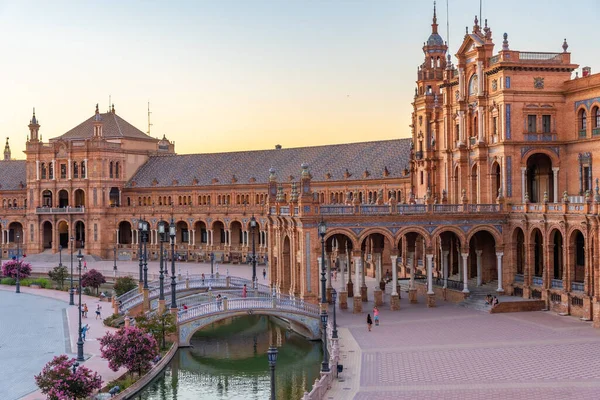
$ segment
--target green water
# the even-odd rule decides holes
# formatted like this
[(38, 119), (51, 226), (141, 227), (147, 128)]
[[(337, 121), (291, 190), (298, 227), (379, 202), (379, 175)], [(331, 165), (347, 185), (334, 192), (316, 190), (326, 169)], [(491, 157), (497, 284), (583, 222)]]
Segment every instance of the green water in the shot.
[(226, 320), (196, 334), (192, 340), (192, 348), (181, 349), (161, 375), (148, 386), (144, 390), (137, 398), (143, 400), (242, 399), (270, 399), (270, 374), (267, 357), (268, 346), (273, 342), (277, 344), (278, 352), (275, 375), (276, 375), (276, 399), (300, 399), (305, 391), (310, 391), (315, 380), (319, 375), (320, 363), (322, 359), (321, 343), (308, 341), (289, 330), (279, 321), (263, 316), (249, 316)]

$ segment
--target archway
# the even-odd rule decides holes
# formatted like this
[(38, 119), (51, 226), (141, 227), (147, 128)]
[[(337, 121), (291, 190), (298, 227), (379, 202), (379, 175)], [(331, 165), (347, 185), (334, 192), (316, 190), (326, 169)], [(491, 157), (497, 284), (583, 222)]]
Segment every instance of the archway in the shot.
[(530, 156), (527, 161), (527, 183), (526, 190), (529, 196), (530, 203), (539, 203), (544, 201), (544, 196), (546, 195), (549, 202), (555, 202), (554, 193), (553, 180), (552, 161), (548, 155), (541, 153), (537, 153)]
[(384, 270), (390, 268), (390, 259), (392, 243), (382, 234), (376, 232), (364, 237), (360, 245), (361, 252), (364, 256), (364, 264), (363, 275), (375, 278), (376, 284), (378, 288), (384, 276)]
[(280, 269), (281, 273), (280, 288), (280, 292), (284, 293), (288, 293), (291, 288), (291, 277), (292, 273), (291, 268), (291, 254), (290, 249), (291, 245), (289, 237), (286, 235), (283, 241), (282, 254), (281, 267)]
[[(550, 234), (549, 238), (550, 244), (549, 243), (550, 251), (550, 263), (549, 267), (552, 272), (553, 280), (563, 280), (563, 239), (562, 234), (559, 229), (554, 229)], [(554, 287), (554, 284), (550, 285)]]
[(492, 195), (491, 202), (494, 202), (497, 197), (499, 196), (501, 185), (501, 172), (500, 165), (496, 162), (495, 162), (492, 167), (492, 171), (491, 175), (492, 179), (491, 185), (492, 189)]
[(69, 206), (69, 195), (67, 191), (63, 189), (58, 192), (58, 203), (59, 201), (58, 207), (60, 208), (64, 208), (68, 206)]
[(76, 248), (84, 248), (85, 244), (86, 237), (85, 234), (85, 225), (83, 221), (77, 221), (75, 224), (75, 244)]
[(69, 227), (67, 222), (65, 221), (60, 221), (58, 224), (59, 246), (60, 245), (64, 248), (68, 248), (69, 242)]
[(42, 247), (45, 249), (51, 248), (52, 246), (53, 229), (52, 224), (50, 221), (46, 221), (42, 223)]
[(476, 277), (477, 281), (477, 286), (494, 281), (497, 281), (498, 277), (496, 250), (496, 243), (493, 235), (484, 229), (475, 233), (471, 238), (469, 244), (469, 248), (468, 277)]
[(478, 164), (476, 163), (472, 166), (471, 173), (471, 191), (469, 201), (474, 204), (479, 202), (478, 182), (479, 178), (478, 174), (479, 174)]
[(406, 247), (405, 270), (405, 274), (410, 274), (411, 276), (426, 276), (426, 262), (425, 258), (426, 250), (426, 240), (419, 232), (409, 232), (405, 234)]
[(513, 234), (513, 238), (512, 243), (514, 243), (514, 249), (513, 247), (514, 255), (514, 261), (516, 268), (516, 274), (521, 276), (521, 281), (524, 274), (525, 256), (525, 252), (524, 233), (521, 228), (516, 228)]
[(220, 221), (215, 221), (213, 224), (213, 243), (214, 249), (218, 249), (223, 250), (222, 246), (225, 242), (225, 232), (223, 223)]
[(205, 222), (201, 221), (197, 221), (194, 225), (195, 237), (195, 245), (205, 245), (208, 243), (208, 239), (207, 228)]
[(326, 244), (325, 248), (326, 254), (326, 259), (328, 259), (332, 268), (340, 274), (339, 280), (342, 287), (348, 291), (348, 296), (352, 298), (353, 292), (352, 274), (352, 256), (353, 244), (351, 239), (346, 235), (342, 233), (336, 233), (326, 239)]
[(243, 235), (242, 226), (239, 221), (233, 221), (230, 225), (230, 234), (231, 244), (232, 250), (237, 251), (241, 251), (241, 246), (243, 242)]
[(132, 227), (129, 221), (124, 221), (120, 222), (118, 227), (119, 233), (118, 243), (122, 245), (131, 245), (132, 243)]
[(176, 225), (176, 243), (179, 244), (189, 243), (189, 231), (187, 222), (183, 221), (178, 221)]
[(532, 232), (530, 238), (530, 242), (533, 247), (533, 251), (531, 257), (532, 266), (531, 270), (533, 278), (532, 280), (532, 284), (538, 286), (542, 286), (542, 279), (544, 271), (543, 254), (544, 245), (542, 233), (539, 229), (535, 228)]
[(53, 207), (53, 195), (51, 191), (49, 190), (44, 190), (42, 193), (42, 207)]
[(85, 207), (85, 192), (81, 189), (76, 189), (74, 195), (75, 207)]
[(571, 263), (572, 281), (573, 285), (572, 290), (578, 290), (583, 291), (583, 285), (585, 277), (586, 254), (585, 253), (585, 239), (581, 231), (577, 229), (571, 233), (570, 244), (573, 249), (573, 252), (571, 256)]
[(439, 234), (439, 253), (435, 256), (442, 262), (436, 263), (436, 268), (437, 274), (443, 278), (447, 276), (449, 281), (457, 283), (451, 283), (455, 289), (462, 289), (463, 278), (462, 271), (461, 252), (463, 251), (461, 241), (458, 235), (452, 231), (444, 231)]
[(120, 205), (120, 192), (118, 188), (113, 186), (110, 190), (109, 195), (109, 203), (110, 207), (119, 207)]
[(23, 227), (20, 222), (11, 222), (8, 227), (8, 233), (9, 237), (8, 238), (9, 242), (13, 243), (17, 243), (21, 246), (24, 244), (25, 240), (24, 236)]

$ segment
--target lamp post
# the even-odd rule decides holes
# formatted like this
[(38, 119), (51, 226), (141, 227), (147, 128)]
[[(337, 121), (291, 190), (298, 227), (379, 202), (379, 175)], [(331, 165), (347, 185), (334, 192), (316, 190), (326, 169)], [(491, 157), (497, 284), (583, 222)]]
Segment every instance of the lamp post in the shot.
[(72, 370), (73, 374), (75, 374), (77, 369), (78, 366), (79, 368), (79, 364), (80, 363), (76, 362), (72, 365)]
[(143, 229), (143, 222), (144, 222), (141, 217), (138, 221), (138, 229), (139, 259), (139, 288), (140, 292), (141, 292), (143, 284), (143, 260), (142, 249), (143, 235), (141, 234)]
[(78, 322), (78, 330), (77, 353), (77, 361), (85, 361), (84, 357), (83, 348), (84, 345), (82, 337), (82, 317), (81, 312), (82, 302), (81, 295), (82, 297), (81, 282), (81, 274), (83, 255), (80, 248), (77, 257), (78, 261), (79, 279), (79, 307), (78, 313), (79, 317)]
[(337, 326), (336, 315), (336, 306), (337, 292), (334, 288), (332, 291), (333, 311), (333, 325), (332, 338), (334, 339), (338, 338)]
[(70, 258), (71, 269), (70, 280), (69, 305), (74, 305), (74, 297), (73, 276), (73, 254), (74, 242), (74, 238), (72, 235), (70, 238), (70, 245), (71, 249)]
[(271, 400), (275, 400), (276, 399), (275, 382), (275, 369), (278, 352), (277, 348), (275, 346), (271, 345), (268, 350), (267, 355), (268, 353), (268, 360), (270, 369), (271, 377)]
[[(163, 264), (164, 260), (163, 255), (163, 245), (165, 233), (165, 223), (162, 219), (158, 224), (158, 228), (160, 247), (160, 261), (159, 259), (160, 266), (159, 285), (160, 283), (159, 300), (159, 305), (164, 303), (165, 298), (164, 297), (164, 285)], [(163, 311), (165, 310), (160, 310)]]
[(144, 284), (143, 288), (145, 289), (149, 289), (148, 284), (148, 280), (147, 273), (148, 275), (147, 260), (147, 246), (149, 230), (149, 224), (147, 221), (143, 221), (142, 235), (143, 247), (143, 274)]
[(255, 218), (253, 214), (250, 220), (250, 224), (252, 233), (252, 281), (253, 289), (256, 289), (256, 262), (255, 241), (255, 231), (257, 224), (257, 223)]
[(63, 249), (62, 245), (59, 245), (59, 267), (62, 267), (62, 249)]
[(117, 255), (117, 249), (116, 244), (113, 248), (113, 252), (114, 262), (113, 269), (114, 275), (116, 278), (117, 272), (117, 258), (116, 253)]
[(175, 260), (175, 242), (176, 228), (173, 217), (172, 215), (169, 227), (169, 234), (171, 241), (171, 275), (172, 273), (171, 280), (171, 309), (177, 309), (176, 298), (176, 283)]
[(327, 309), (326, 288), (325, 267), (325, 258), (324, 239), (326, 232), (326, 224), (322, 218), (318, 225), (318, 231), (321, 238), (321, 290), (322, 294), (321, 299), (321, 319), (323, 331), (323, 337), (322, 341), (323, 351), (323, 358), (321, 370), (323, 372), (328, 372), (329, 370), (327, 343), (327, 322), (328, 318)]
[(211, 278), (213, 278), (213, 268), (215, 256), (214, 252), (211, 252), (210, 256), (211, 268)]
[(16, 280), (16, 293), (20, 293), (20, 270), (19, 253), (20, 249), (19, 248), (19, 240), (20, 236), (17, 232), (16, 237), (17, 250), (16, 259), (16, 263), (17, 261), (16, 268), (17, 273)]

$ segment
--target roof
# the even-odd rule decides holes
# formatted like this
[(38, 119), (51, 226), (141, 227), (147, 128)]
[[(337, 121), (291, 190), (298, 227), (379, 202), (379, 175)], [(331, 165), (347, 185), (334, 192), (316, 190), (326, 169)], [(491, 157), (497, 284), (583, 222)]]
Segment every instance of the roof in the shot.
[[(404, 168), (408, 166), (410, 157), (410, 139), (391, 140), (297, 148), (205, 154), (151, 156), (138, 170), (125, 187), (131, 187), (134, 180), (136, 187), (171, 187), (176, 179), (178, 186), (193, 186), (195, 178), (198, 186), (241, 184), (255, 183), (264, 184), (268, 182), (269, 168), (275, 167), (278, 182), (300, 181), (301, 163), (308, 163), (313, 181), (338, 181), (371, 180), (385, 178), (384, 171), (388, 171), (387, 178), (402, 178)], [(346, 168), (351, 175), (345, 178)], [(365, 169), (370, 173), (364, 178)]]
[[(7, 160), (5, 161), (0, 161), (0, 191), (9, 190), (22, 190), (26, 185), (26, 160)], [(21, 182), (24, 185), (23, 188), (20, 187)]]
[(444, 44), (444, 42), (442, 38), (439, 34), (435, 33), (432, 33), (429, 37), (427, 41), (427, 45), (430, 46), (443, 46)]
[[(105, 113), (97, 114), (102, 124), (103, 137), (108, 138), (126, 138), (145, 139), (156, 140), (132, 125), (113, 112), (109, 112)], [(95, 114), (82, 123), (60, 136), (56, 137), (50, 140), (62, 139), (67, 140), (92, 138), (94, 129), (94, 124), (96, 120), (96, 114)]]

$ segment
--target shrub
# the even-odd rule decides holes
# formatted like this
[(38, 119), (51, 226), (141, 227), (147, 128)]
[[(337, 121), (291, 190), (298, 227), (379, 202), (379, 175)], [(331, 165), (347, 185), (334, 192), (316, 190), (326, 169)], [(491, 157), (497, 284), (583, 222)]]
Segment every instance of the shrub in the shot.
[(14, 285), (16, 284), (16, 280), (12, 278), (4, 278), (0, 280), (0, 283), (4, 285)]
[(20, 260), (19, 261), (15, 260), (9, 260), (2, 265), (2, 275), (6, 277), (14, 278), (18, 275), (20, 279), (28, 278), (31, 274), (31, 264), (27, 262)]
[(66, 266), (57, 266), (48, 272), (49, 277), (52, 281), (56, 282), (60, 289), (64, 288), (64, 284), (65, 280), (69, 277), (69, 272)]
[(101, 285), (106, 282), (104, 276), (98, 271), (94, 269), (91, 269), (83, 275), (81, 280), (83, 288), (90, 287), (96, 289), (96, 294), (98, 294), (98, 290)]
[(23, 279), (20, 279), (20, 285), (23, 286), (30, 286), (30, 285), (32, 282), (32, 280), (27, 278)]
[(73, 365), (77, 362), (74, 358), (70, 359), (65, 355), (54, 357), (54, 359), (46, 364), (40, 374), (35, 376), (35, 380), (37, 385), (49, 400), (61, 400), (84, 399), (91, 395), (94, 391), (100, 389), (102, 383), (102, 379), (97, 373), (92, 371), (84, 366), (80, 366), (73, 372)]
[(126, 367), (130, 373), (137, 372), (140, 376), (151, 367), (151, 362), (158, 354), (158, 348), (157, 343), (153, 336), (134, 326), (119, 329), (115, 334), (108, 332), (100, 339), (101, 351), (101, 356), (109, 361), (109, 366), (113, 371), (117, 371), (121, 367)]
[(177, 327), (174, 314), (167, 311), (161, 315), (157, 313), (149, 317), (142, 315), (136, 318), (136, 325), (147, 332), (152, 334), (156, 341), (161, 344), (161, 349), (166, 349), (166, 335), (177, 332)]
[(47, 288), (49, 286), (49, 282), (48, 279), (42, 278), (36, 278), (31, 281), (32, 284), (36, 284), (43, 288)]
[(112, 314), (112, 315), (108, 317), (103, 320), (104, 325), (109, 327), (118, 328), (119, 326), (123, 321), (123, 316), (122, 316), (118, 314)]
[(117, 297), (122, 295), (134, 289), (138, 286), (137, 282), (130, 276), (121, 277), (117, 278), (114, 285), (114, 289)]

